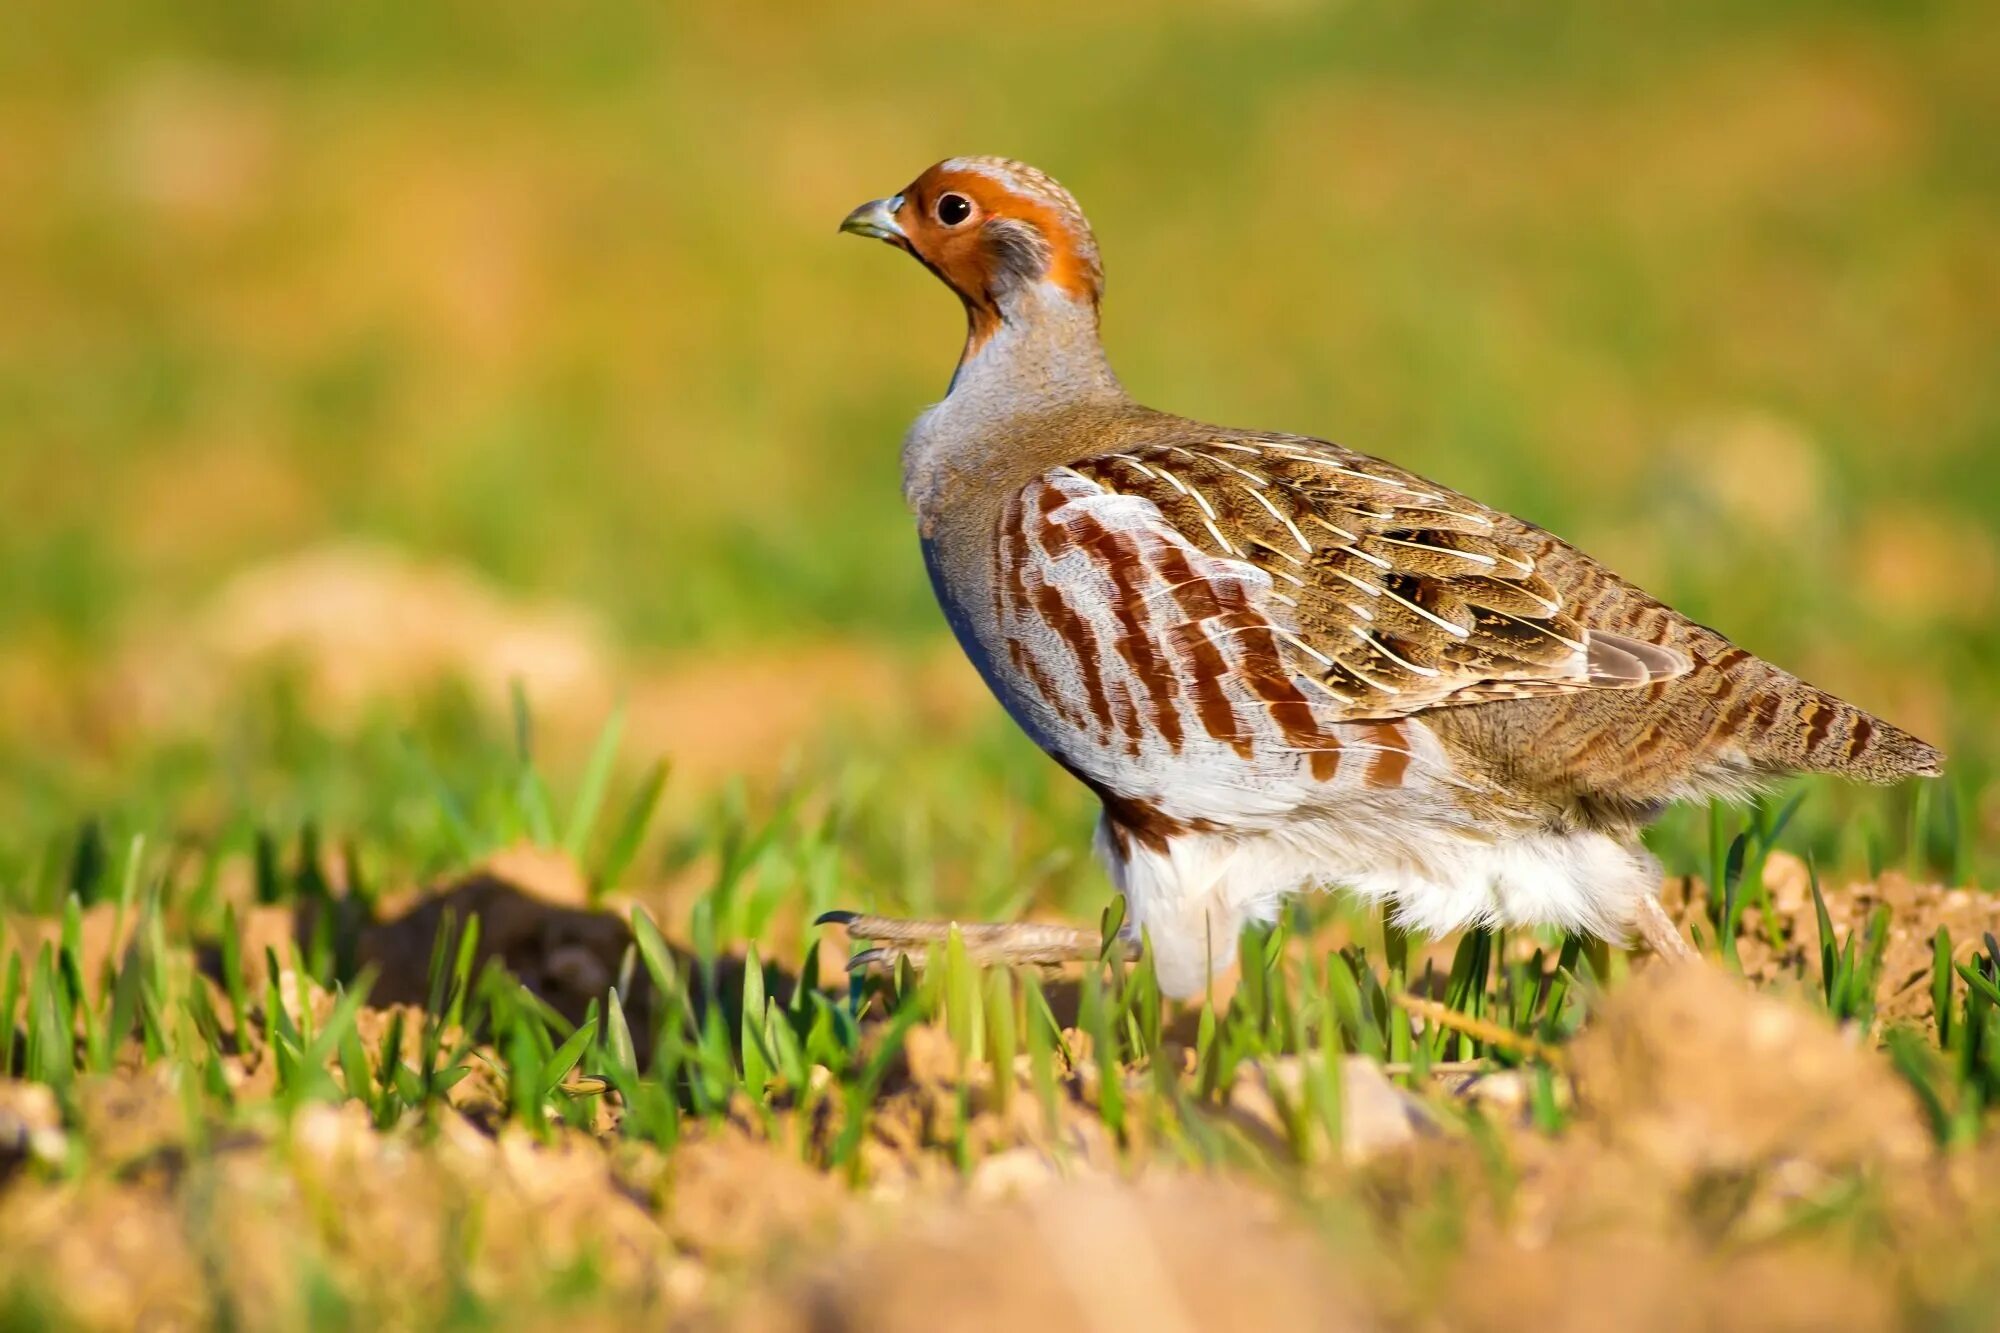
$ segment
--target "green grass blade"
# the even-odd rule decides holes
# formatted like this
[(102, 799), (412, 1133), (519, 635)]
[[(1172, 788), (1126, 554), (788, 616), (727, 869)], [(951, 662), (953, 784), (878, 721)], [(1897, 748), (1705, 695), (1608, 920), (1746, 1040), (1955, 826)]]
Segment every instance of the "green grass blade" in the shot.
[(613, 712), (601, 730), (586, 766), (569, 824), (563, 838), (563, 847), (575, 861), (582, 863), (607, 790), (625, 727), (626, 707), (621, 703)]
[(239, 1042), (247, 1042), (250, 1027), (248, 986), (242, 958), (242, 931), (233, 904), (225, 907), (221, 945), (221, 956), (224, 988), (229, 1002), (234, 1029)]
[(642, 962), (656, 989), (657, 994), (663, 1002), (679, 993), (678, 975), (670, 948), (649, 915), (643, 907), (634, 907), (632, 915), (632, 928)]
[(767, 1005), (764, 972), (756, 950), (753, 944), (748, 950), (743, 973), (738, 1043), (745, 1087), (753, 1097), (762, 1097), (771, 1081), (771, 1054), (765, 1047), (763, 1031)]
[(900, 1054), (909, 1030), (922, 1016), (918, 1007), (911, 1003), (900, 1009), (891, 1020), (860, 1078), (850, 1085), (842, 1127), (830, 1154), (830, 1166), (844, 1170), (851, 1185), (860, 1182), (862, 1162), (859, 1149), (867, 1133), (870, 1121), (869, 1112), (891, 1065)]
[(1015, 1062), (1019, 1044), (1016, 1000), (1011, 972), (996, 967), (987, 973), (984, 1003), (988, 1042), (992, 1061), (995, 1108), (1004, 1122), (1009, 1114), (1015, 1082)]
[(482, 840), (476, 835), (463, 803), (425, 753), (411, 740), (405, 740), (404, 751), (408, 762), (429, 789), (459, 859), (468, 863), (478, 859), (483, 849)]
[(1948, 927), (1941, 925), (1934, 936), (1932, 979), (1932, 998), (1938, 1045), (1943, 1049), (1949, 1049), (1951, 1044), (1954, 995), (1951, 940)]
[(538, 846), (551, 847), (557, 844), (556, 822), (553, 811), (553, 803), (546, 782), (533, 767), (523, 767), (516, 778), (513, 799), (518, 818), (529, 839)]
[(1841, 980), (1838, 962), (1840, 955), (1835, 933), (1822, 891), (1815, 862), (1809, 857), (1807, 863), (1810, 890), (1814, 905), (1820, 952), (1823, 996), (1828, 1008), (1838, 1016), (1840, 1007), (1836, 1004), (1836, 992)]
[(468, 916), (458, 938), (449, 981), (450, 1000), (444, 1018), (444, 1027), (449, 1028), (463, 1028), (465, 1008), (473, 988), (473, 971), (482, 930), (480, 917), (474, 912)]
[(1948, 1143), (1952, 1135), (1953, 1122), (1951, 1114), (1936, 1086), (1933, 1066), (1921, 1042), (1909, 1030), (1897, 1029), (1889, 1034), (1887, 1045), (1893, 1066), (1915, 1093), (1936, 1141), (1941, 1144)]
[(981, 1012), (978, 972), (970, 961), (961, 930), (954, 924), (950, 928), (943, 953), (941, 990), (945, 1012), (947, 1033), (956, 1051), (961, 1072), (967, 1062), (980, 1059), (983, 1042), (983, 1016)]
[(22, 980), (21, 957), (18, 952), (10, 951), (6, 954), (4, 977), (0, 977), (0, 1078), (11, 1077), (13, 1073), (18, 1031), (15, 1016), (20, 1000)]
[(622, 883), (645, 839), (663, 794), (670, 770), (666, 760), (659, 760), (652, 765), (626, 809), (592, 879), (599, 892), (613, 888)]
[(597, 1018), (590, 1018), (574, 1032), (543, 1063), (541, 1073), (542, 1082), (540, 1100), (546, 1102), (576, 1066), (595, 1039), (599, 1024)]
[(1954, 969), (1965, 982), (1969, 991), (1977, 993), (1987, 1004), (2000, 1006), (2000, 986), (1984, 975), (1978, 967), (1968, 964), (1957, 964)]
[(635, 1076), (638, 1068), (637, 1057), (622, 998), (618, 989), (614, 987), (609, 991), (606, 1005), (605, 1050), (607, 1060), (620, 1070)]

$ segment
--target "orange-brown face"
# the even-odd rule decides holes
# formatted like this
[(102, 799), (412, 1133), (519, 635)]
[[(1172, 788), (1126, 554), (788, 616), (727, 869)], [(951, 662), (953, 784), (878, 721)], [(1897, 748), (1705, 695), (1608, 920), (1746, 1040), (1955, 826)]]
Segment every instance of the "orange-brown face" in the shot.
[(912, 253), (963, 298), (971, 314), (976, 334), (1000, 320), (1009, 293), (1026, 284), (1047, 283), (1076, 300), (1096, 303), (1103, 279), (1090, 229), (1072, 197), (1049, 177), (1022, 164), (999, 158), (954, 158), (932, 166), (898, 195), (864, 204), (843, 221), (842, 230), (881, 239)]

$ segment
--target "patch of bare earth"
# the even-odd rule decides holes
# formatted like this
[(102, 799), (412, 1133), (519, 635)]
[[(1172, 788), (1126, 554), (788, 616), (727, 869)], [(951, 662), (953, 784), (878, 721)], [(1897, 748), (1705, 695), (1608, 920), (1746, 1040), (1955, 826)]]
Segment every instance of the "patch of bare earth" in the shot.
[(1758, 992), (1716, 969), (1701, 966), (1653, 969), (1608, 996), (1602, 1012), (1573, 1049), (1578, 1115), (1559, 1138), (1524, 1135), (1515, 1142), (1516, 1172), (1474, 1218), (1442, 1302), (1456, 1328), (1600, 1328), (1613, 1310), (1620, 1329), (1896, 1328), (1905, 1320), (1910, 1276), (1921, 1271), (1945, 1218), (1996, 1217), (1990, 1202), (1949, 1184), (1951, 1174), (1934, 1155), (1915, 1100), (1882, 1059), (1797, 1002)]
[(422, 558), (378, 543), (340, 542), (304, 550), (241, 570), (191, 616), (166, 627), (135, 626), (121, 661), (100, 691), (99, 725), (151, 736), (204, 728), (255, 675), (281, 669), (297, 681), (305, 708), (326, 725), (343, 726), (374, 704), (408, 700), (446, 683), (462, 684), (490, 706), (504, 710), (516, 682), (531, 700), (542, 733), (561, 750), (581, 752), (622, 698), (628, 708), (627, 739), (634, 751), (670, 755), (688, 787), (732, 773), (768, 776), (835, 723), (959, 725), (988, 704), (976, 676), (949, 645), (912, 657), (858, 641), (822, 641), (683, 663), (638, 659), (617, 649), (593, 617), (576, 607), (512, 595), (464, 564)]
[(1224, 1327), (1341, 1330), (1376, 1326), (1360, 1289), (1306, 1226), (1269, 1192), (1226, 1179), (1163, 1172), (1133, 1181), (1098, 1179), (1059, 1182), (1008, 1200), (967, 1203), (949, 1194), (924, 1200), (883, 1221), (872, 1234), (808, 1265), (806, 1272), (748, 1299), (728, 1323), (743, 1329), (829, 1333), (840, 1330), (1046, 1330), (1050, 1333), (1090, 1333), (1133, 1327), (1177, 1333)]
[[(843, 1097), (820, 1085), (688, 1130), (669, 1151), (620, 1139), (615, 1099), (600, 1096), (586, 1129), (509, 1121), (489, 1051), (426, 1125), (415, 1112), (383, 1131), (357, 1105), (308, 1106), (286, 1125), (269, 1108), (273, 1073), (254, 1020), (226, 1060), (241, 1112), (222, 1124), (155, 1068), (81, 1078), (63, 1102), (42, 1088), (0, 1079), (0, 1292), (25, 1293), (89, 1328), (303, 1323), (315, 1290), (335, 1291), (359, 1318), (392, 1327), (429, 1326), (471, 1302), (507, 1323), (673, 1321), (699, 1328), (1410, 1328), (1887, 1328), (1955, 1309), (2000, 1272), (2000, 1152), (1940, 1153), (1910, 1092), (1881, 1054), (1782, 988), (1761, 990), (1714, 967), (1646, 967), (1604, 996), (1565, 1058), (1563, 1131), (1532, 1129), (1517, 1074), (1406, 1089), (1360, 1058), (1342, 1065), (1342, 1142), (1297, 1149), (1278, 1106), (1297, 1102), (1309, 1060), (1245, 1067), (1228, 1098), (1193, 1111), (1238, 1165), (1195, 1168), (1157, 1122), (1134, 1113), (1122, 1142), (1105, 1123), (1103, 1080), (1084, 1032), (1068, 1030), (1052, 1103), (1044, 1102), (1025, 1057), (1008, 1069), (963, 1056), (942, 1025), (913, 1028), (885, 1080), (859, 1153), (859, 1188), (821, 1166), (845, 1125)], [(480, 914), (481, 950), (561, 1009), (601, 996), (630, 940), (621, 915), (595, 907), (574, 865), (529, 848), (383, 906), (357, 936), (380, 989), (358, 1022), (365, 1047), (378, 1051), (397, 1002), (420, 993), (446, 915)], [(1952, 895), (1883, 881), (1925, 941), (1923, 913), (1959, 910)], [(323, 1023), (333, 998), (287, 974), (279, 994)], [(1128, 1108), (1145, 1106), (1159, 1075), (1137, 1068), (1120, 1074)], [(1828, 896), (1855, 923), (1869, 911), (1860, 891)], [(121, 944), (91, 916), (85, 936), (106, 957)], [(282, 942), (300, 926), (276, 912), (256, 926)]]
[[(1936, 935), (1941, 928), (1949, 932), (1955, 962), (1964, 963), (1980, 950), (1985, 933), (2000, 934), (2000, 895), (1976, 887), (1952, 887), (1890, 871), (1871, 881), (1823, 882), (1821, 897), (1838, 941), (1854, 938), (1858, 954), (1876, 914), (1887, 909), (1888, 935), (1883, 952), (1877, 1012), (1882, 1021), (1927, 1025), (1933, 1021), (1931, 983)], [(1738, 951), (1745, 977), (1759, 984), (1773, 984), (1800, 977), (1816, 981), (1819, 975), (1820, 934), (1808, 867), (1797, 856), (1777, 851), (1767, 859), (1763, 876), (1771, 908), (1754, 901), (1743, 908)], [(1706, 886), (1697, 881), (1669, 882), (1666, 895), (1670, 909), (1684, 921), (1698, 917), (1706, 930)]]

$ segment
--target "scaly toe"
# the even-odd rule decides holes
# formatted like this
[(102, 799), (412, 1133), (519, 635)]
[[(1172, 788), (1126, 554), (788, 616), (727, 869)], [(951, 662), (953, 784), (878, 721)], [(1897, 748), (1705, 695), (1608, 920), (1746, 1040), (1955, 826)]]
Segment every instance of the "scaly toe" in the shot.
[(921, 968), (926, 960), (925, 950), (918, 948), (913, 949), (897, 946), (879, 946), (861, 950), (849, 958), (846, 969), (850, 975), (877, 969), (892, 972), (899, 961), (907, 960), (915, 967)]

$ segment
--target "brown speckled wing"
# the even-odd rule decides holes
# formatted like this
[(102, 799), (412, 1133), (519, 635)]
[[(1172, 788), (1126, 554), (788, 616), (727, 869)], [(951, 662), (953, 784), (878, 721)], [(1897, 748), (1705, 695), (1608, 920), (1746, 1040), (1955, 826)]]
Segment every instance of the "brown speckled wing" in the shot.
[(1154, 443), (1073, 463), (1074, 472), (1113, 491), (1142, 497), (1156, 505), (1168, 523), (1209, 554), (1253, 564), (1272, 579), (1271, 619), (1291, 650), (1291, 665), (1335, 705), (1339, 720), (1394, 718), (1434, 708), (1577, 691), (1632, 688), (1678, 677), (1690, 670), (1690, 658), (1670, 648), (1584, 626), (1542, 569), (1521, 529), (1469, 500), (1381, 462), (1314, 439), (1230, 434), (1181, 443)]

